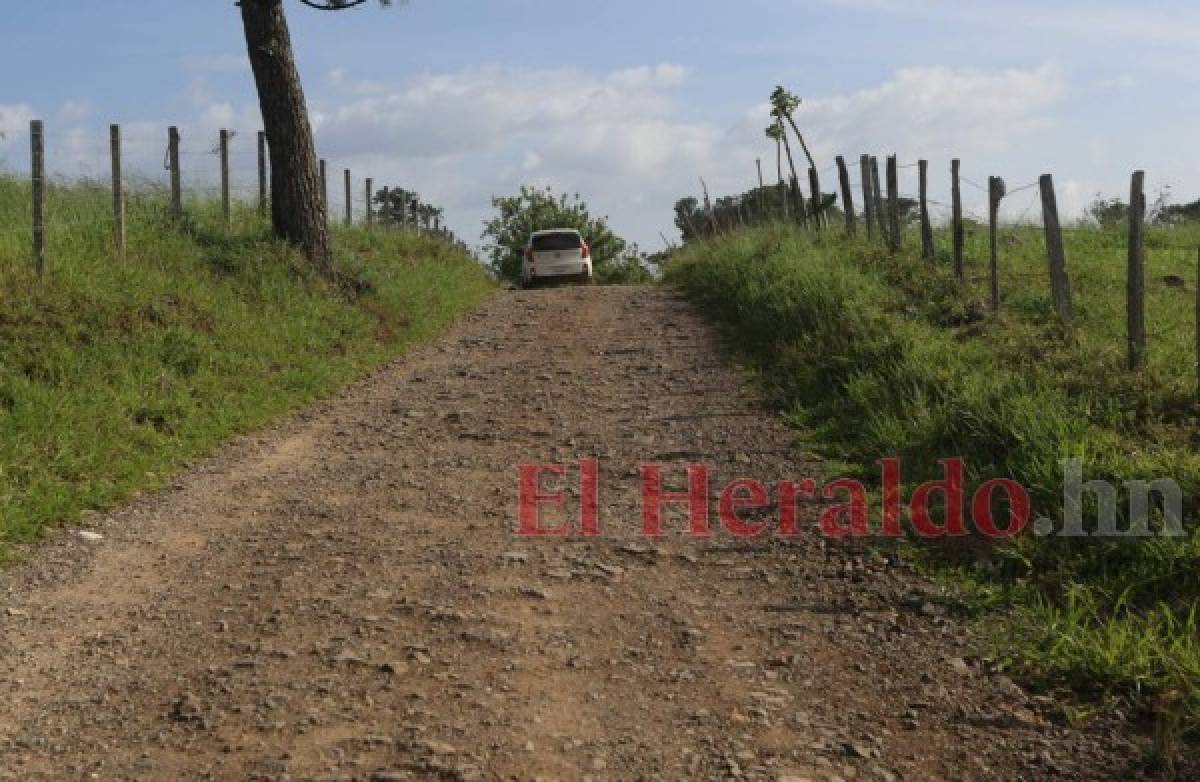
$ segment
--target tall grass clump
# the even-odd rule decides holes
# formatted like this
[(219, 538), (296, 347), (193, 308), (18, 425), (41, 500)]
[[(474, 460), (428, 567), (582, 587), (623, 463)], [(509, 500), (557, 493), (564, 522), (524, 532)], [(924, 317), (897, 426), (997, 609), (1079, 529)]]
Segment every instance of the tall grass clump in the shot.
[(398, 232), (340, 228), (336, 237), (341, 268), (356, 282), (353, 292), (320, 279), (292, 249), (270, 237), (266, 225), (249, 209), (238, 207), (233, 232), (223, 230), (218, 204), (202, 200), (187, 203), (188, 218), (180, 226), (168, 217), (165, 197), (149, 189), (135, 189), (128, 198), (128, 255), (114, 259), (108, 185), (54, 183), (48, 194), (48, 261), (45, 276), (37, 277), (30, 258), (29, 185), (0, 175), (0, 555), (56, 523), (77, 519), (83, 511), (109, 507), (137, 490), (159, 486), (169, 472), (223, 440), (328, 393), (437, 332), (488, 295), (494, 284), (474, 259), (438, 240)]
[[(1150, 235), (1150, 365), (1138, 374), (1124, 371), (1124, 237), (1089, 227), (1068, 231), (1067, 247), (1078, 314), (1068, 325), (1051, 314), (1043, 243), (1035, 228), (1007, 231), (1002, 272), (1005, 295), (999, 315), (986, 312), (986, 232), (976, 227), (970, 234), (968, 280), (961, 284), (948, 273), (948, 257), (929, 266), (911, 245), (895, 258), (867, 241), (818, 237), (778, 224), (736, 232), (686, 246), (666, 269), (666, 281), (679, 287), (721, 326), (756, 369), (767, 392), (805, 432), (811, 448), (877, 482), (879, 458), (900, 457), (907, 488), (942, 475), (939, 460), (962, 456), (967, 466), (968, 489), (992, 478), (1014, 478), (1030, 491), (1035, 516), (1063, 519), (1064, 459), (1081, 462), (1087, 480), (1176, 480), (1188, 499), (1200, 493), (1200, 460), (1193, 441), (1196, 421), (1193, 298), (1179, 284), (1194, 277), (1191, 229), (1158, 229)], [(1200, 727), (1200, 650), (1196, 620), (1200, 598), (1200, 557), (1195, 510), (1190, 509), (1185, 538), (1117, 539), (1024, 536), (996, 547), (976, 539), (959, 547), (940, 545), (930, 554), (947, 567), (968, 569), (981, 587), (1018, 608), (1008, 637), (1011, 662), (1046, 681), (1127, 699), (1161, 720), (1168, 693), (1180, 736), (1195, 738)]]

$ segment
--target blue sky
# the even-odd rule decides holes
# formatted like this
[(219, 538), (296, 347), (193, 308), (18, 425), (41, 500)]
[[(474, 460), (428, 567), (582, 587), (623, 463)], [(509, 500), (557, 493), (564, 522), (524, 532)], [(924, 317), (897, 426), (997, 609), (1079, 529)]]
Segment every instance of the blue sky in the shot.
[[(970, 178), (1003, 175), (1013, 187), (1054, 172), (1065, 212), (1076, 214), (1095, 193), (1122, 194), (1133, 168), (1146, 168), (1151, 188), (1170, 186), (1176, 201), (1200, 197), (1196, 51), (1200, 51), (1200, 7), (1180, 2), (908, 0), (777, 0), (569, 3), (542, 0), (415, 0), (402, 8), (320, 13), (286, 0), (321, 153), (337, 171), (346, 166), (381, 183), (410, 186), (447, 207), (450, 224), (472, 240), (489, 212), (489, 198), (532, 182), (582, 194), (623, 233), (653, 250), (660, 230), (672, 235), (671, 205), (705, 177), (717, 193), (750, 186), (757, 156), (772, 170), (774, 152), (760, 133), (767, 123), (765, 100), (774, 84), (784, 83), (806, 99), (800, 118), (822, 168), (837, 154), (897, 153), (905, 163), (923, 155), (932, 162), (935, 197), (944, 190), (949, 158), (959, 155)], [(209, 152), (218, 127), (239, 129), (237, 169), (248, 183), (252, 133), (259, 127), (236, 8), (230, 0), (43, 0), (7, 9), (0, 90), (0, 160), (17, 171), (26, 166), (28, 118), (43, 117), (51, 133), (50, 164), (61, 175), (104, 174), (105, 125), (115, 120), (126, 127), (128, 166), (136, 175), (160, 179), (164, 127), (174, 123), (184, 128), (188, 180), (211, 186), (216, 168)], [(1029, 206), (1015, 195), (1005, 206), (1013, 218)]]

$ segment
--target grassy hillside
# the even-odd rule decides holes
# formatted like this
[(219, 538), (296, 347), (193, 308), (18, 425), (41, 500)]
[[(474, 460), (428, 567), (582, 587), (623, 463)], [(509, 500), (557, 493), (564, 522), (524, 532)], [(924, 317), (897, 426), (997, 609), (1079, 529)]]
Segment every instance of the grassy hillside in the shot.
[(130, 195), (127, 259), (113, 260), (107, 189), (85, 185), (54, 186), (48, 198), (49, 260), (45, 278), (35, 277), (29, 255), (29, 185), (0, 177), (0, 556), (6, 544), (35, 536), (49, 524), (74, 519), (84, 510), (108, 507), (138, 489), (157, 486), (171, 470), (226, 438), (328, 393), (438, 331), (490, 294), (493, 282), (471, 258), (438, 241), (400, 233), (342, 229), (336, 239), (341, 262), (370, 282), (371, 291), (353, 299), (313, 276), (293, 251), (268, 237), (265, 227), (251, 211), (239, 211), (232, 235), (222, 232), (214, 203), (190, 204), (191, 223), (181, 231), (166, 216), (164, 199), (152, 193)]
[[(731, 334), (760, 370), (765, 387), (813, 439), (813, 447), (848, 470), (879, 481), (875, 459), (897, 455), (905, 461), (906, 498), (918, 482), (940, 476), (939, 459), (962, 455), (967, 461), (969, 486), (997, 477), (1017, 479), (1032, 492), (1035, 513), (1063, 518), (1063, 458), (1080, 458), (1088, 479), (1126, 480), (1171, 477), (1182, 485), (1188, 503), (1200, 493), (1200, 459), (1194, 443), (1197, 418), (1193, 318), (1197, 232), (1193, 229), (1154, 229), (1148, 239), (1150, 366), (1137, 374), (1124, 370), (1124, 235), (1087, 228), (1068, 230), (1066, 244), (1078, 318), (1069, 328), (1051, 315), (1043, 240), (1037, 228), (1008, 229), (1002, 248), (1003, 311), (998, 318), (986, 313), (986, 229), (973, 229), (969, 244), (968, 284), (960, 286), (950, 274), (946, 251), (933, 269), (921, 261), (912, 235), (902, 255), (894, 259), (862, 240), (815, 239), (791, 228), (769, 226), (690, 245), (679, 254), (666, 274)], [(1169, 728), (1167, 739), (1200, 729), (1200, 555), (1195, 507), (1186, 509), (1191, 538), (1126, 541), (1025, 537), (996, 551), (973, 544), (937, 549), (943, 566), (963, 570), (981, 607), (1020, 607), (1004, 641), (1015, 665), (1052, 686), (1062, 683), (1134, 702)]]

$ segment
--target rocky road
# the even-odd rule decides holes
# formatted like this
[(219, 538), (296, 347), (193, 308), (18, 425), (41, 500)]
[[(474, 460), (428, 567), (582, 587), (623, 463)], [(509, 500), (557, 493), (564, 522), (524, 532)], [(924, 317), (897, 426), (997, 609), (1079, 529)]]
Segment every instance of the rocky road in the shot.
[[(794, 540), (692, 539), (678, 510), (666, 518), (672, 535), (651, 541), (641, 537), (640, 463), (662, 463), (672, 490), (682, 489), (684, 464), (709, 463), (715, 488), (735, 477), (797, 480), (820, 472), (796, 447), (796, 434), (754, 398), (701, 318), (670, 290), (593, 288), (501, 293), (451, 332), (315, 408), (239, 441), (179, 476), (173, 486), (29, 549), (24, 562), (0, 575), (0, 780), (813, 780), (1087, 780), (1136, 778), (1136, 749), (1119, 729), (1099, 722), (1071, 729), (1051, 701), (1030, 695), (980, 657), (969, 628), (944, 608), (938, 590), (893, 553), (820, 539), (805, 513), (805, 534)], [(599, 459), (601, 538), (529, 539), (516, 536), (518, 464), (574, 461)]]

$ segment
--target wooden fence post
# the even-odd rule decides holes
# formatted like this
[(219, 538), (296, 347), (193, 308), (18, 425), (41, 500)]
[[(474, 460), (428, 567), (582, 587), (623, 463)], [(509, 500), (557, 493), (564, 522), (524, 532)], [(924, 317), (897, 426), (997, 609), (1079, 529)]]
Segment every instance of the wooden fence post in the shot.
[(961, 195), (961, 164), (959, 159), (953, 159), (952, 164), (952, 224), (953, 246), (953, 261), (955, 278), (962, 282), (965, 276), (964, 261), (964, 231)]
[(1129, 368), (1134, 371), (1144, 366), (1146, 358), (1144, 243), (1144, 225), (1146, 209), (1144, 190), (1144, 171), (1135, 171), (1132, 176), (1129, 210), (1128, 265), (1127, 276), (1127, 331)]
[(894, 254), (900, 250), (901, 244), (901, 235), (899, 207), (898, 163), (895, 154), (887, 157), (887, 166), (888, 230), (888, 244), (890, 252)]
[(176, 221), (183, 218), (181, 164), (180, 157), (180, 135), (177, 126), (171, 126), (168, 131), (168, 166), (170, 173), (170, 207), (172, 216)]
[(126, 253), (126, 238), (125, 209), (122, 170), (122, 155), (120, 126), (113, 123), (110, 127), (110, 145), (112, 180), (113, 210), (113, 233), (115, 254), (117, 258), (124, 258)]
[(259, 131), (257, 135), (258, 194), (260, 216), (266, 217), (268, 209), (268, 186), (267, 163), (267, 142), (265, 132)]
[(835, 158), (838, 169), (840, 186), (842, 193), (843, 208), (847, 235), (853, 237), (856, 233), (856, 219), (849, 172), (843, 157), (839, 155)]
[(819, 233), (826, 221), (826, 213), (823, 207), (824, 204), (819, 182), (819, 175), (815, 168), (810, 167), (808, 173), (811, 196), (810, 202), (812, 207), (811, 211), (814, 222), (814, 229)]
[(1000, 295), (998, 265), (998, 214), (1000, 203), (1006, 193), (1006, 185), (1001, 177), (991, 176), (988, 181), (989, 207), (990, 259), (990, 286), (991, 306), (993, 313), (998, 312), (1000, 307)]
[(329, 201), (328, 192), (327, 164), (325, 159), (319, 159), (319, 181), (321, 192), (323, 210), (325, 211), (325, 218), (327, 224), (328, 222)]
[(344, 172), (345, 208), (345, 223), (348, 227), (353, 225), (352, 187), (352, 175), (351, 170), (347, 168)]
[(229, 131), (223, 128), (220, 132), (220, 158), (221, 192), (222, 211), (225, 229), (230, 230), (232, 225), (230, 178), (229, 141)]
[(373, 178), (366, 178), (365, 185), (366, 204), (365, 208), (366, 212), (366, 224), (369, 229), (372, 226), (374, 221), (374, 213), (372, 200), (373, 194)]
[(759, 202), (760, 218), (765, 220), (767, 211), (766, 204), (765, 184), (763, 174), (761, 158), (756, 158), (756, 164), (759, 187)]
[(866, 227), (867, 237), (870, 242), (874, 239), (875, 227), (873, 190), (871, 182), (870, 167), (870, 157), (864, 153), (860, 158), (860, 170), (862, 186), (864, 223)]
[(1069, 280), (1065, 264), (1065, 253), (1057, 208), (1052, 176), (1046, 173), (1039, 180), (1041, 193), (1047, 252), (1051, 281), (1051, 293), (1055, 311), (1065, 321), (1071, 317), (1071, 300)]
[(44, 144), (44, 125), (42, 120), (32, 120), (30, 124), (31, 152), (32, 221), (32, 248), (36, 272), (40, 277), (44, 274), (46, 263), (45, 236), (45, 167)]
[[(709, 192), (704, 178), (700, 176), (700, 181), (702, 188), (705, 211), (708, 219), (709, 233), (710, 237), (720, 232), (720, 226), (717, 220)], [(405, 205), (406, 217), (407, 215), (407, 199)]]
[(875, 203), (874, 211), (876, 216), (881, 240), (886, 244), (888, 240), (888, 232), (887, 219), (884, 204), (878, 160), (876, 156), (870, 158), (873, 193), (872, 197)]
[(935, 252), (933, 232), (928, 205), (928, 162), (920, 159), (918, 163), (919, 177), (919, 193), (922, 249), (922, 256), (928, 262), (933, 263), (935, 259)]

